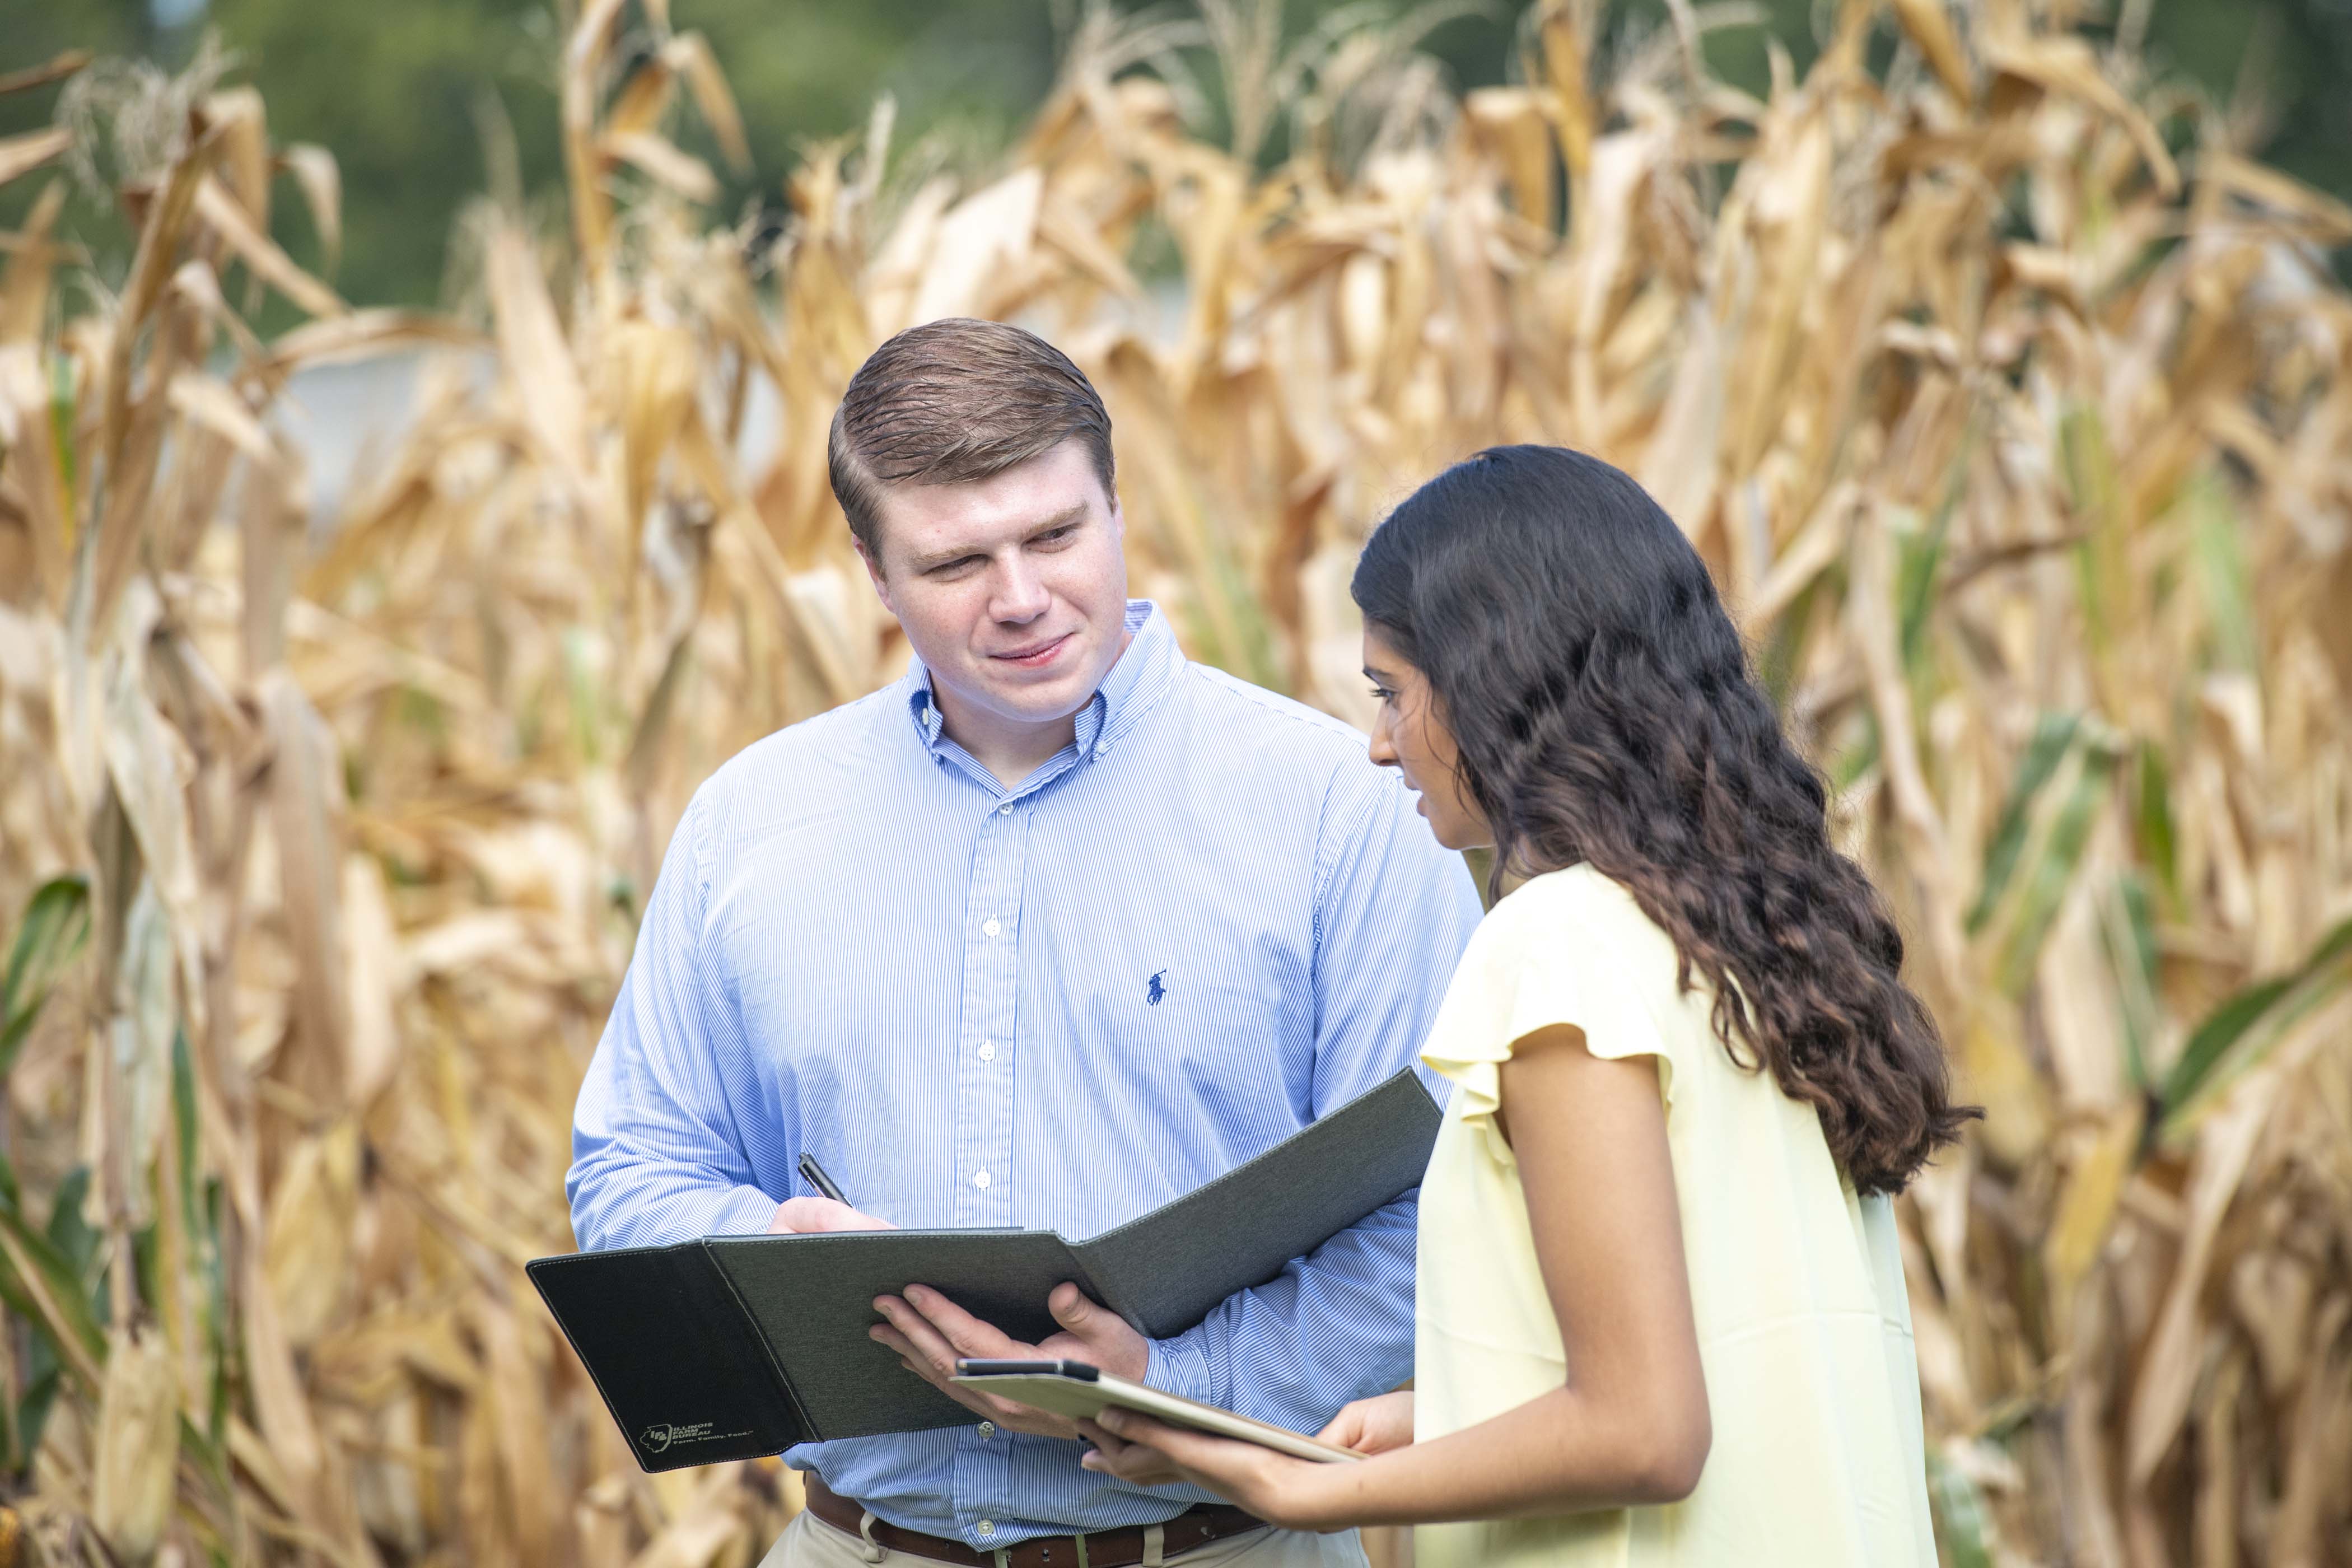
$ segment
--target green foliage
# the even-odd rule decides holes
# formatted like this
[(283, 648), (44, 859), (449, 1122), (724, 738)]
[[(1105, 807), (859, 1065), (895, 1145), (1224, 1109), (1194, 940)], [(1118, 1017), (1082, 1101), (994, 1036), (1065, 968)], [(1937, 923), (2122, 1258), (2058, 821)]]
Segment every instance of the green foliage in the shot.
[[(65, 1367), (49, 1335), (37, 1331), (31, 1338), (23, 1392), (11, 1416), (13, 1422), (6, 1461), (9, 1471), (23, 1474), (37, 1449), (48, 1414), (62, 1381)], [(99, 1233), (86, 1223), (81, 1213), (90, 1174), (86, 1167), (77, 1166), (58, 1185), (46, 1235), (52, 1247), (78, 1275), (88, 1278), (99, 1242)], [(28, 1318), (38, 1329), (42, 1320)]]
[(1972, 933), (1985, 926), (2013, 875), (2027, 837), (2034, 800), (2057, 769), (2072, 745), (2080, 724), (2077, 715), (2053, 711), (2042, 715), (2022, 755), (1994, 832), (1988, 845), (1979, 899), (1968, 917), (1968, 928)]
[(1930, 1498), (1938, 1538), (1953, 1568), (1990, 1568), (1995, 1560), (1989, 1542), (1991, 1528), (1990, 1514), (1976, 1481), (1938, 1449), (1928, 1454), (1927, 1468)]
[(2352, 985), (2352, 919), (2336, 925), (2295, 971), (2241, 989), (2216, 1007), (2192, 1034), (2161, 1086), (2160, 1099), (2168, 1112), (2167, 1131), (2185, 1126), (2184, 1111), (2204, 1100), (2276, 1047), (2293, 1026)]
[(2154, 742), (2144, 739), (2139, 743), (2133, 784), (2135, 836), (2140, 858), (2154, 872), (2169, 908), (2180, 900), (2177, 865), (2177, 839), (2170, 800), (2169, 777), (2162, 751)]
[(2260, 639), (2255, 625), (2251, 577), (2242, 542), (2244, 530), (2218, 476), (2206, 471), (2193, 479), (2189, 492), (2197, 574), (2213, 626), (2213, 660), (2219, 668), (2241, 673), (2253, 674), (2261, 668)]
[(2021, 882), (2016, 914), (2000, 951), (1999, 979), (2010, 994), (2021, 995), (2031, 983), (2042, 948), (2063, 904), (2079, 868), (2121, 753), (2093, 740), (2076, 749), (2079, 760), (2072, 788), (2052, 816), (2039, 853)]
[(19, 925), (0, 984), (0, 1078), (4, 1078), (59, 975), (87, 942), (90, 922), (88, 882), (79, 876), (56, 877), (37, 889)]
[[(29, 1465), (66, 1367), (61, 1340), (69, 1336), (93, 1355), (103, 1355), (103, 1338), (90, 1270), (99, 1238), (82, 1216), (89, 1173), (79, 1166), (58, 1184), (45, 1229), (35, 1229), (23, 1211), (23, 1195), (12, 1164), (0, 1153), (0, 1302), (36, 1329), (16, 1406), (0, 1412), (7, 1423), (0, 1465), (18, 1475)], [(79, 876), (54, 878), (36, 890), (16, 930), (0, 987), (0, 1080), (4, 1079), (61, 974), (87, 943), (90, 924), (88, 881)]]
[(2144, 1094), (2153, 1089), (2149, 1062), (2159, 1026), (2160, 1005), (2158, 991), (2159, 957), (2151, 903), (2143, 877), (2137, 870), (2121, 873), (2102, 910), (2102, 932), (2117, 983), (2118, 1008), (2122, 1024), (2126, 1070), (2135, 1088)]

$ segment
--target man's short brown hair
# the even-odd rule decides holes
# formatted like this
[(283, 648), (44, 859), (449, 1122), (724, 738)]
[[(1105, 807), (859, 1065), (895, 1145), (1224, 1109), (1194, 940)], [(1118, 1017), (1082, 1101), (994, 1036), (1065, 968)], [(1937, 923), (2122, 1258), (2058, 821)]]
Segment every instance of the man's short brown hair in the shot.
[(905, 330), (878, 347), (853, 375), (832, 422), (828, 451), (831, 485), (854, 534), (871, 559), (879, 563), (878, 501), (886, 485), (962, 483), (986, 479), (1043, 455), (1068, 438), (1081, 441), (1108, 497), (1116, 497), (1109, 420), (1100, 397), (1083, 373), (1062, 353), (1035, 334), (1005, 323), (951, 317)]

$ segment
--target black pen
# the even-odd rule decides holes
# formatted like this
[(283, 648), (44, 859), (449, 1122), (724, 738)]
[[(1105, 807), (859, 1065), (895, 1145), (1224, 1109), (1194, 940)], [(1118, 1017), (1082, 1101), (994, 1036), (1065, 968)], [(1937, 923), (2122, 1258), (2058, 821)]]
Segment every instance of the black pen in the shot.
[(801, 1174), (820, 1194), (846, 1206), (854, 1206), (845, 1194), (828, 1175), (812, 1153), (804, 1152), (800, 1157), (798, 1164)]

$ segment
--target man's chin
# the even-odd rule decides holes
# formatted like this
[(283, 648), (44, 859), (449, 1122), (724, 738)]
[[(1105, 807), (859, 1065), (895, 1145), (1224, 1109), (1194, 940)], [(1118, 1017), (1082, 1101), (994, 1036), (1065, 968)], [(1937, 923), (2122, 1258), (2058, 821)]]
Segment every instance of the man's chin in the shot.
[[(979, 660), (973, 671), (983, 687), (1006, 710), (1033, 710), (1043, 716), (1061, 716), (1081, 705), (1092, 693), (1105, 672), (1095, 668), (1094, 648), (1064, 644), (1052, 658), (1040, 665), (1025, 665), (1013, 660), (988, 658)], [(1052, 712), (1055, 703), (1066, 703), (1061, 714)]]

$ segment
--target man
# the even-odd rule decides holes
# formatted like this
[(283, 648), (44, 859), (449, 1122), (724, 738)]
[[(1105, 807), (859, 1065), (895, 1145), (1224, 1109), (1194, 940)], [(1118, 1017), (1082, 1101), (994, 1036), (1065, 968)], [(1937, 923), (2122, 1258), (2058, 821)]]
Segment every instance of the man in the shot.
[[(1411, 1063), (1479, 910), (1466, 870), (1418, 823), (1402, 785), (1369, 763), (1360, 736), (1327, 717), (1184, 659), (1158, 609), (1129, 601), (1107, 413), (1087, 378), (1050, 344), (1010, 326), (957, 319), (912, 329), (880, 347), (852, 379), (831, 431), (832, 479), (877, 593), (904, 627), (917, 661), (903, 681), (748, 747), (698, 790), (673, 837), (627, 975), (579, 1100), (569, 1193), (583, 1247), (665, 1244), (709, 1234), (877, 1226), (1024, 1226), (1087, 1238), (1201, 1185)], [(1295, 1428), (1317, 1429), (1345, 1402), (1396, 1385), (1411, 1370), (1414, 1204), (1408, 1194), (1173, 1339), (1150, 1342), (1067, 1284), (1048, 1303), (1065, 1332), (1024, 1347), (919, 1286), (880, 1301), (875, 1336), (975, 1412), (971, 1426), (797, 1447), (812, 1503), (766, 1559), (771, 1566), (879, 1561), (885, 1550), (948, 1562), (1360, 1563), (1355, 1539), (1273, 1532), (1192, 1490), (1141, 1489), (1085, 1470), (1070, 1424), (948, 1384), (957, 1355), (1066, 1355)], [(799, 1192), (801, 1153), (813, 1152), (856, 1208)]]

